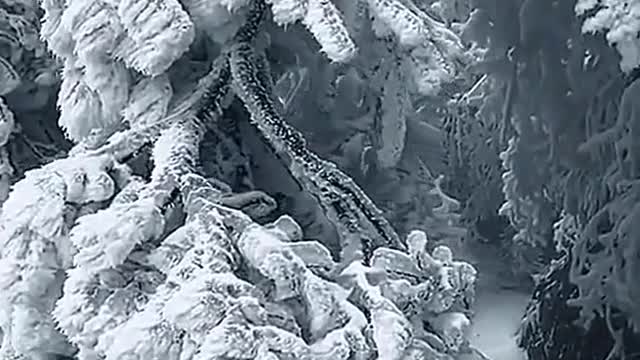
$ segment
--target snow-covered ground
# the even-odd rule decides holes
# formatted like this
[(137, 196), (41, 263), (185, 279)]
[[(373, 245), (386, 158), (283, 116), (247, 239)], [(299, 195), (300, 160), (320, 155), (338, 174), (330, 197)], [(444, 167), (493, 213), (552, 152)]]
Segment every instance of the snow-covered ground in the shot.
[(473, 264), (479, 272), (477, 286), (475, 309), (471, 339), (472, 345), (479, 349), (492, 360), (525, 360), (526, 356), (516, 345), (515, 335), (531, 295), (525, 291), (510, 290), (505, 288), (514, 285), (513, 280), (509, 281), (504, 277), (506, 263), (500, 260), (495, 251), (490, 245), (476, 243), (465, 248), (463, 258)]
[(493, 360), (526, 360), (525, 356), (515, 343), (515, 335), (530, 295), (510, 290), (490, 289), (479, 289), (475, 306), (476, 314), (473, 320), (473, 330), (471, 340), (472, 344)]

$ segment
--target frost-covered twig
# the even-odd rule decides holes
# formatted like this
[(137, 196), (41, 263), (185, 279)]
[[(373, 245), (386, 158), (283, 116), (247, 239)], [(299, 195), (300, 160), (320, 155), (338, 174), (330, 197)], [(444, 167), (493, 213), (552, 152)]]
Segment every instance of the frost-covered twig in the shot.
[(106, 1), (99, 0), (90, 2), (80, 1), (46, 1), (41, 3), (46, 15), (42, 35), (51, 50), (64, 61), (63, 82), (58, 102), (62, 112), (59, 122), (72, 140), (81, 141), (97, 128), (112, 134), (122, 123), (122, 111), (127, 107), (133, 85), (130, 68), (150, 77), (162, 75), (180, 57), (187, 51), (195, 36), (194, 27), (188, 15), (177, 0), (166, 1), (161, 4), (146, 0)]
[(252, 45), (239, 43), (232, 49), (230, 58), (234, 92), (241, 98), (251, 115), (251, 119), (276, 150), (287, 155), (291, 161), (290, 170), (300, 183), (318, 198), (325, 211), (339, 229), (344, 248), (354, 252), (343, 256), (358, 256), (355, 252), (362, 251), (361, 255), (367, 259), (372, 255), (368, 252), (378, 246), (386, 246), (404, 248), (393, 228), (383, 217), (381, 212), (362, 190), (356, 185), (354, 181), (336, 167), (336, 165), (321, 159), (309, 150), (301, 133), (286, 123), (276, 111), (255, 64), (256, 58)]
[(60, 160), (39, 169), (26, 173), (24, 179), (17, 183), (3, 207), (2, 221), (0, 235), (0, 261), (2, 265), (0, 300), (4, 313), (0, 326), (5, 333), (3, 351), (14, 351), (37, 358), (53, 354), (70, 355), (74, 350), (56, 329), (50, 314), (64, 277), (64, 270), (70, 267), (75, 250), (67, 237), (76, 215), (69, 211), (71, 207), (106, 201), (113, 196), (117, 186), (118, 168), (109, 155), (97, 157), (82, 157)]
[[(185, 175), (193, 172), (198, 155), (198, 146), (207, 122), (215, 119), (215, 115), (207, 113), (207, 117), (200, 118), (187, 114), (163, 132), (155, 144), (154, 154), (155, 166), (151, 176), (151, 181), (141, 188), (138, 198), (130, 203), (115, 203), (105, 210), (83, 217), (71, 234), (71, 239), (79, 250), (74, 259), (75, 268), (69, 271), (70, 277), (65, 284), (65, 294), (58, 303), (56, 318), (61, 327), (80, 349), (82, 358), (91, 358), (107, 351), (99, 340), (100, 334), (96, 332), (96, 324), (102, 324), (102, 330), (114, 330), (123, 325), (134, 312), (132, 308), (113, 309), (114, 304), (110, 302), (102, 304), (96, 302), (95, 295), (86, 294), (87, 290), (97, 286), (96, 279), (106, 273), (116, 271), (123, 266), (135, 248), (160, 237), (165, 229), (163, 210), (172, 200), (173, 193), (180, 188), (180, 179)], [(136, 292), (112, 292), (111, 296), (117, 298), (125, 297), (121, 301), (132, 301)], [(110, 320), (106, 318), (109, 314), (114, 317), (113, 311), (123, 311), (118, 318)], [(117, 341), (109, 338), (101, 342)], [(95, 349), (96, 340), (99, 346)]]

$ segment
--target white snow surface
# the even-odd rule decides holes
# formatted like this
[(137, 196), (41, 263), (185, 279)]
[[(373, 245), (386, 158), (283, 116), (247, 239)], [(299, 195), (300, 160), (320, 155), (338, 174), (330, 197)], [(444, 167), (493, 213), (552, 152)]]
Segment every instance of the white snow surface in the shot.
[(470, 342), (492, 360), (526, 360), (527, 358), (523, 351), (516, 345), (516, 334), (531, 294), (523, 290), (513, 290), (505, 288), (514, 285), (504, 274), (507, 265), (493, 252), (491, 246), (478, 244), (462, 251), (468, 254), (462, 256), (475, 266), (479, 273), (477, 285), (476, 302), (474, 307), (475, 315), (472, 320), (473, 326)]
[(478, 293), (475, 307), (476, 311), (473, 321), (472, 335), (470, 340), (473, 345), (479, 349), (492, 360), (526, 360), (526, 355), (516, 346), (515, 335), (525, 308), (530, 296), (524, 293), (510, 290), (501, 290), (481, 289)]

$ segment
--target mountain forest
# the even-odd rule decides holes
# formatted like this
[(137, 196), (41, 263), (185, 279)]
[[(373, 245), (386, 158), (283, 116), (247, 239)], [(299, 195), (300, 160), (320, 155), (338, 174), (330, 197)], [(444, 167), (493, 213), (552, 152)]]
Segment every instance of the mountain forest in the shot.
[(640, 274), (640, 0), (0, 0), (0, 360), (640, 360)]

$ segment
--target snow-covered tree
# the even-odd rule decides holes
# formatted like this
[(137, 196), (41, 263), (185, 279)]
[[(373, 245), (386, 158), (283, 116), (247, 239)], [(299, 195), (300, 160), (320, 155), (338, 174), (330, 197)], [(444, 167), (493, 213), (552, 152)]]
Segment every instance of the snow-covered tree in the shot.
[(627, 359), (636, 356), (640, 314), (637, 299), (640, 289), (633, 277), (640, 263), (638, 232), (634, 224), (638, 214), (638, 119), (635, 109), (638, 99), (638, 1), (598, 0), (559, 1), (549, 0), (496, 1), (475, 2), (464, 35), (487, 47), (484, 61), (477, 65), (484, 69), (493, 85), (492, 95), (483, 99), (484, 110), (498, 119), (502, 152), (504, 204), (499, 211), (508, 217), (515, 232), (510, 247), (521, 253), (531, 272), (539, 272), (549, 261), (539, 262), (541, 255), (557, 257), (550, 267), (537, 276), (536, 290), (521, 330), (521, 345), (526, 348), (530, 358), (575, 359)]

